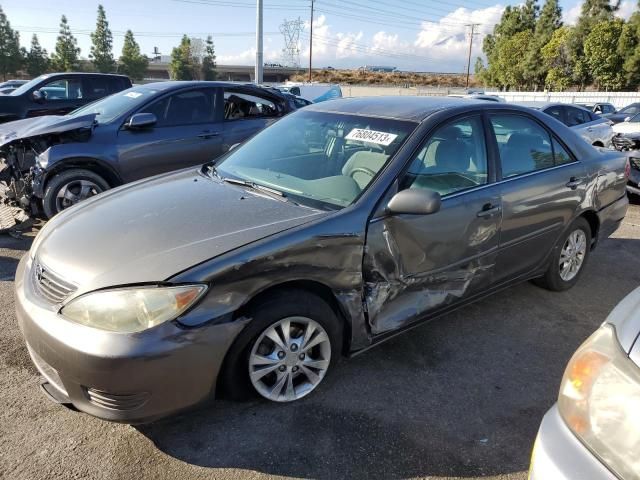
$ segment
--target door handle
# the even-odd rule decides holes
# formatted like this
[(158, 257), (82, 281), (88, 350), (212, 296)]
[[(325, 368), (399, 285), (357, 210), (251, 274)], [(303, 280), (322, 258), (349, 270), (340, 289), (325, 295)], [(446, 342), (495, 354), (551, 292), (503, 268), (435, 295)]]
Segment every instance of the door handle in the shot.
[(573, 190), (577, 189), (577, 187), (583, 183), (583, 179), (576, 177), (571, 177), (568, 183), (566, 183), (566, 187), (567, 187)]
[(205, 131), (197, 135), (197, 137), (203, 139), (207, 139), (215, 137), (219, 135), (219, 132), (215, 132)]
[(488, 218), (500, 212), (502, 208), (498, 205), (493, 205), (490, 203), (488, 203), (483, 206), (482, 210), (477, 213), (477, 217), (482, 218)]

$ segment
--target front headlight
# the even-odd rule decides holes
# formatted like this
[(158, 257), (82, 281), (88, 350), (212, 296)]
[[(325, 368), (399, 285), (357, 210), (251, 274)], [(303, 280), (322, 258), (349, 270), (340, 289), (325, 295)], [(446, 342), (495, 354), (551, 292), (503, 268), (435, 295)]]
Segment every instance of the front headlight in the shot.
[(605, 324), (598, 330), (579, 348), (570, 361), (565, 372), (560, 390), (558, 405), (560, 413), (568, 426), (590, 450), (612, 470), (622, 478), (637, 478), (640, 471), (640, 368), (629, 359), (618, 342), (613, 325)]
[(80, 324), (104, 330), (128, 333), (142, 331), (178, 317), (196, 302), (206, 290), (206, 285), (184, 285), (171, 287), (151, 286), (113, 289), (93, 292), (81, 296), (71, 301), (61, 309), (61, 314), (67, 319)]

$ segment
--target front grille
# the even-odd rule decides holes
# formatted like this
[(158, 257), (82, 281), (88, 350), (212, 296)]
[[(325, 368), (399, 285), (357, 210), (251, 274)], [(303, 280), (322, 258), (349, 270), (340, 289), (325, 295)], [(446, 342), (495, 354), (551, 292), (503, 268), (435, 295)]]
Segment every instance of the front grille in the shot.
[(32, 359), (34, 364), (43, 377), (57, 390), (65, 396), (69, 396), (68, 395), (65, 388), (61, 380), (57, 371), (47, 363), (27, 344), (27, 348)]
[(147, 402), (149, 395), (147, 392), (143, 392), (132, 394), (115, 394), (91, 388), (85, 387), (85, 392), (90, 402), (97, 406), (113, 410), (125, 411), (137, 409), (142, 406)]
[(49, 301), (55, 303), (60, 303), (77, 289), (75, 285), (62, 279), (61, 277), (50, 270), (42, 264), (36, 261), (33, 270), (33, 279), (37, 292)]

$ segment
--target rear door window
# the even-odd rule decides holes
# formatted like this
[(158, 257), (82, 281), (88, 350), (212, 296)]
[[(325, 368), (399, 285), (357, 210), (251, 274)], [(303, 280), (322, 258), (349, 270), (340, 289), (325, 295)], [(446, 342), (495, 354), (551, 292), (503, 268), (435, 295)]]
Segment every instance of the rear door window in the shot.
[(116, 91), (111, 86), (108, 77), (101, 77), (97, 76), (95, 77), (85, 77), (84, 82), (85, 98), (90, 99), (98, 99), (107, 96)]
[(501, 161), (502, 173), (502, 178), (509, 178), (549, 168), (555, 166), (550, 134), (534, 120), (522, 115), (506, 114), (489, 115), (499, 149)]
[(230, 121), (255, 118), (264, 118), (275, 117), (279, 115), (279, 110), (275, 102), (265, 97), (247, 93), (241, 90), (225, 89), (224, 94), (224, 117), (225, 121)]
[(567, 118), (566, 123), (569, 127), (580, 125), (587, 122), (592, 121), (590, 117), (589, 112), (578, 108), (572, 107), (566, 107), (566, 112)]

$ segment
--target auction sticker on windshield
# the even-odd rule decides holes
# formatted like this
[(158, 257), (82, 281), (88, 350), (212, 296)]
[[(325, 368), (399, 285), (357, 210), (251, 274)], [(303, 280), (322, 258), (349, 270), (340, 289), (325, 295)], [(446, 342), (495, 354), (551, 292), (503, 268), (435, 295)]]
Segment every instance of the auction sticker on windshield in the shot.
[(382, 145), (387, 146), (391, 144), (397, 137), (399, 135), (384, 132), (362, 129), (355, 128), (349, 132), (349, 134), (345, 136), (345, 140), (351, 140), (360, 141)]

